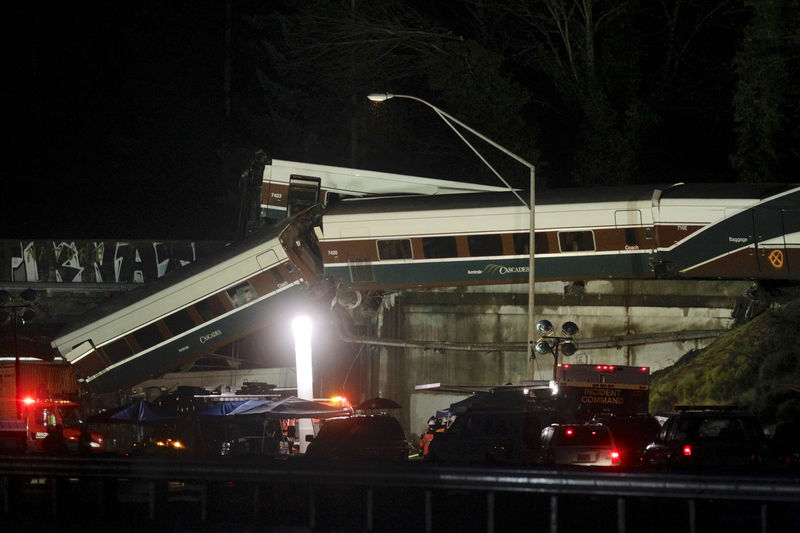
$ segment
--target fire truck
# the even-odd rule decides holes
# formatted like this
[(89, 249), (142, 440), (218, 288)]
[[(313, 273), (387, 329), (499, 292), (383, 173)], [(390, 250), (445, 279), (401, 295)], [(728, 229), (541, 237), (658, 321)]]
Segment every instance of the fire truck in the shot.
[(648, 413), (649, 401), (650, 369), (645, 366), (611, 365), (605, 364), (558, 364), (556, 370), (556, 378), (553, 385), (558, 410), (568, 421), (583, 422), (602, 415), (629, 416)]
[(82, 405), (78, 401), (79, 387), (70, 364), (52, 361), (25, 361), (17, 365), (12, 362), (0, 361), (0, 451), (6, 453), (41, 453), (45, 452), (44, 441), (52, 433), (60, 432), (68, 451), (74, 453), (81, 451), (100, 451), (104, 449), (105, 441), (103, 434), (88, 429), (82, 421)]

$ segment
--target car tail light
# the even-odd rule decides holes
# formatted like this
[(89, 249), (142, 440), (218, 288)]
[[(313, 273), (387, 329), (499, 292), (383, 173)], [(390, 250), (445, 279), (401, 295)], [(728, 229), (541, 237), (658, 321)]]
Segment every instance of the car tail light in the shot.
[(683, 448), (683, 455), (686, 456), (691, 456), (692, 454), (692, 449), (691, 445), (685, 445)]
[(615, 450), (611, 450), (611, 464), (614, 465), (619, 465), (620, 463), (620, 455), (619, 451)]
[(573, 436), (574, 432), (575, 431), (571, 428), (567, 428), (565, 431), (565, 434), (570, 437)]

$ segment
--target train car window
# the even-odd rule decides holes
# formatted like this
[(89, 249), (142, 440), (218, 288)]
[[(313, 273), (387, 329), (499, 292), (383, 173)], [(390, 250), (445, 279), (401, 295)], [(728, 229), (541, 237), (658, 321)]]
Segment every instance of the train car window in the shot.
[(371, 264), (366, 261), (348, 261), (348, 266), (351, 278), (355, 282), (374, 282), (374, 273)]
[(595, 243), (592, 231), (574, 231), (572, 232), (558, 232), (559, 241), (559, 245), (562, 252), (573, 251), (595, 251)]
[(164, 339), (162, 334), (156, 325), (157, 324), (151, 324), (134, 332), (133, 331), (133, 336), (142, 350), (149, 348), (163, 341)]
[(626, 245), (631, 246), (637, 245), (636, 230), (632, 228), (627, 228), (624, 230)]
[(164, 318), (164, 322), (166, 323), (167, 327), (173, 335), (178, 335), (194, 327), (195, 325), (186, 309), (182, 309)]
[[(529, 232), (524, 233), (516, 233), (512, 234), (515, 254), (529, 254)], [(546, 233), (535, 233), (535, 254), (543, 254), (552, 253), (549, 249), (548, 239)]]
[(278, 268), (273, 268), (269, 270), (269, 271), (273, 278), (273, 279), (278, 286), (279, 286), (286, 282), (284, 277)]
[(393, 239), (391, 240), (378, 240), (377, 242), (378, 256), (379, 260), (408, 259), (412, 258), (411, 239)]
[(257, 298), (257, 294), (255, 290), (249, 282), (244, 282), (226, 291), (229, 297), (236, 307), (242, 306), (256, 299)]
[(103, 351), (110, 362), (115, 363), (120, 361), (134, 354), (133, 351), (127, 341), (123, 338), (116, 341), (102, 347)]
[(426, 258), (441, 258), (458, 257), (456, 241), (454, 237), (427, 237), (422, 239), (423, 253)]
[(650, 226), (646, 226), (645, 228), (644, 226), (644, 231), (645, 239), (649, 240), (654, 238), (655, 234), (654, 227)]
[(502, 244), (502, 239), (500, 235), (496, 234), (489, 235), (469, 235), (467, 239), (470, 256), (476, 257), (479, 256), (492, 256), (503, 255)]
[(204, 322), (212, 319), (224, 313), (224, 309), (215, 294), (205, 299), (196, 303), (195, 307), (202, 318)]

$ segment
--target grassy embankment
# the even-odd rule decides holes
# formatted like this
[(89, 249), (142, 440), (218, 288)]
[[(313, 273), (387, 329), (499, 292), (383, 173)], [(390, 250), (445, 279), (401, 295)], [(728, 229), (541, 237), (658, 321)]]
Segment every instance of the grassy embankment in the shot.
[(675, 405), (687, 404), (698, 405), (737, 405), (756, 413), (765, 425), (800, 419), (800, 391), (791, 389), (790, 385), (800, 385), (800, 298), (776, 308), (768, 310), (745, 324), (733, 329), (705, 348), (687, 353), (672, 366), (656, 372), (652, 376), (650, 402), (650, 409), (653, 413), (673, 410)]

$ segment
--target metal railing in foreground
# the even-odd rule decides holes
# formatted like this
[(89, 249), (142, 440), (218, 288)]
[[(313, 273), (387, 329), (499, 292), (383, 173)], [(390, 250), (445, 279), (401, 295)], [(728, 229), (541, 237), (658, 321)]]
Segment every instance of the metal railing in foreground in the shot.
[[(736, 530), (771, 531), (780, 523), (799, 519), (800, 476), (787, 472), (738, 472), (658, 473), (650, 472), (448, 466), (413, 461), (406, 464), (368, 463), (317, 463), (300, 458), (277, 460), (223, 458), (195, 459), (167, 457), (70, 457), (0, 456), (0, 475), (4, 515), (17, 517), (45, 501), (51, 518), (68, 514), (78, 522), (100, 516), (124, 521), (126, 501), (147, 505), (151, 522), (168, 517), (180, 519), (174, 508), (187, 502), (196, 506), (186, 520), (208, 523), (266, 520), (269, 524), (292, 525), (310, 529), (351, 526), (364, 531), (394, 530), (401, 525), (424, 531), (455, 530), (496, 531), (524, 523), (539, 531), (565, 531), (582, 516), (601, 530), (621, 532), (639, 530), (645, 524), (649, 530), (700, 531), (702, 524), (730, 520), (739, 526)], [(69, 513), (76, 501), (82, 502), (83, 514)]]

